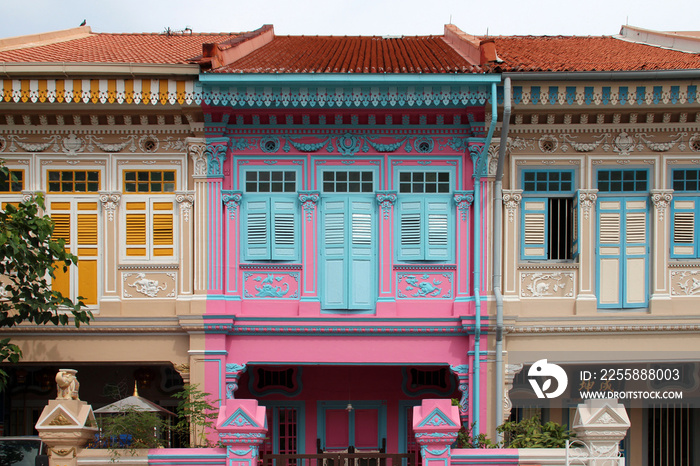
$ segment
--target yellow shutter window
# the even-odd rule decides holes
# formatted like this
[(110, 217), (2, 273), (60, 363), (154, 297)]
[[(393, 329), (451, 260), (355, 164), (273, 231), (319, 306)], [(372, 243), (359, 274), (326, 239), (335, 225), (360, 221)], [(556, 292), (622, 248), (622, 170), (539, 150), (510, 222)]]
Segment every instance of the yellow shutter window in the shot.
[(163, 248), (158, 246), (173, 246), (173, 214), (153, 214), (153, 236), (154, 256), (173, 256), (173, 248)]
[[(147, 233), (146, 228), (146, 214), (126, 214), (126, 242), (127, 246), (146, 246), (146, 237)], [(127, 255), (132, 256), (146, 256), (146, 247), (142, 247), (140, 248), (127, 248)]]
[(55, 239), (65, 239), (66, 244), (70, 244), (71, 240), (70, 227), (70, 213), (55, 213), (51, 215), (51, 217), (54, 223), (54, 229), (52, 237)]
[(97, 245), (98, 237), (98, 225), (97, 214), (78, 214), (78, 228), (77, 235), (78, 245)]

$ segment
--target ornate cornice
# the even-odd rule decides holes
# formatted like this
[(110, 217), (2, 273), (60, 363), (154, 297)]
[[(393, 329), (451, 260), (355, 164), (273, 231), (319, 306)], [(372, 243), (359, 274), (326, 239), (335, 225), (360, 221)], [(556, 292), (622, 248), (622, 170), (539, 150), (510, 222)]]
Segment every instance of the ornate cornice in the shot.
[(582, 189), (578, 191), (579, 204), (583, 214), (584, 219), (588, 219), (590, 215), (591, 210), (595, 205), (597, 198), (597, 189)]
[(222, 190), (222, 200), (229, 214), (229, 219), (234, 219), (237, 211), (241, 203), (243, 194), (242, 191), (232, 191)]
[(376, 196), (377, 201), (382, 211), (384, 219), (388, 219), (391, 211), (397, 199), (397, 191), (377, 191)]
[(180, 205), (180, 210), (182, 215), (185, 222), (189, 222), (190, 214), (195, 200), (195, 196), (193, 191), (183, 191), (181, 192), (175, 192), (175, 198), (176, 202)]
[(526, 325), (522, 326), (518, 325), (506, 327), (507, 333), (514, 334), (578, 334), (601, 333), (652, 333), (696, 332), (700, 331), (700, 324), (668, 324), (646, 325), (622, 325), (612, 324), (610, 325), (583, 325), (569, 326), (547, 325)]
[(455, 191), (454, 193), (453, 200), (459, 211), (461, 215), (461, 220), (466, 220), (468, 212), (470, 207), (474, 201), (474, 191)]
[(102, 205), (103, 210), (107, 213), (109, 222), (114, 220), (114, 215), (120, 203), (121, 196), (121, 192), (100, 192), (99, 199)]
[(206, 142), (204, 138), (187, 138), (185, 141), (187, 145), (187, 152), (192, 159), (192, 163), (194, 168), (193, 173), (193, 178), (206, 178), (207, 174), (207, 162), (205, 154)]

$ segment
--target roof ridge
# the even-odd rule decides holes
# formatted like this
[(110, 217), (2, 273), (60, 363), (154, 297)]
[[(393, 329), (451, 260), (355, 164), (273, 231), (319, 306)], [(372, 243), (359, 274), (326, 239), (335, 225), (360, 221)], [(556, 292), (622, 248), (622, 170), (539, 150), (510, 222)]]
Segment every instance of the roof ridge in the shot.
[(79, 27), (55, 31), (50, 32), (11, 37), (0, 40), (0, 52), (47, 45), (92, 36), (91, 26), (79, 26)]

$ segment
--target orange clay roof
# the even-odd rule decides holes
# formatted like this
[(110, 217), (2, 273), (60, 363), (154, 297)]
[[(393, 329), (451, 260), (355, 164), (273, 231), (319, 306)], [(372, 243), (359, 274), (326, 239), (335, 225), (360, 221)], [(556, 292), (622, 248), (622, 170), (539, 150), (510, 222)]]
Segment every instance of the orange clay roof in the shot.
[(270, 43), (231, 64), (213, 70), (220, 73), (459, 73), (481, 71), (471, 65), (444, 41), (441, 36), (423, 36), (392, 38), (369, 36), (342, 37), (338, 36), (276, 36)]
[(700, 54), (682, 52), (621, 40), (608, 36), (581, 37), (573, 36), (498, 36), (490, 38), (495, 40), (497, 54), (503, 63), (491, 63), (487, 65), (489, 72), (516, 72), (539, 71), (571, 72), (576, 71), (635, 71), (658, 70), (700, 69)]
[(91, 33), (86, 37), (12, 50), (0, 51), (0, 62), (28, 63), (47, 62), (90, 63), (136, 63), (159, 64), (187, 64), (192, 57), (201, 56), (203, 43), (219, 43), (237, 37), (240, 33), (219, 33), (173, 34), (169, 35), (156, 33), (119, 34), (107, 33)]

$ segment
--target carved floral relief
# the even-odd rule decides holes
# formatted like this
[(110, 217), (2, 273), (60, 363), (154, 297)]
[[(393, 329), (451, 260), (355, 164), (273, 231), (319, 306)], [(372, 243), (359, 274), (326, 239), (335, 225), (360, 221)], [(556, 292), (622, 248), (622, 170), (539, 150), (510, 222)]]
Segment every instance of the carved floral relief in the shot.
[(409, 299), (444, 299), (453, 297), (453, 272), (412, 272), (410, 273), (401, 273), (397, 274), (397, 280), (398, 298)]
[(297, 299), (299, 296), (299, 284), (300, 272), (280, 272), (272, 271), (270, 272), (244, 272), (244, 297), (252, 299)]
[(574, 293), (574, 272), (520, 272), (521, 282), (520, 296), (524, 298), (563, 297), (573, 297)]
[(176, 286), (177, 278), (175, 272), (126, 272), (122, 274), (123, 289), (122, 292), (122, 297), (127, 299), (176, 298)]

